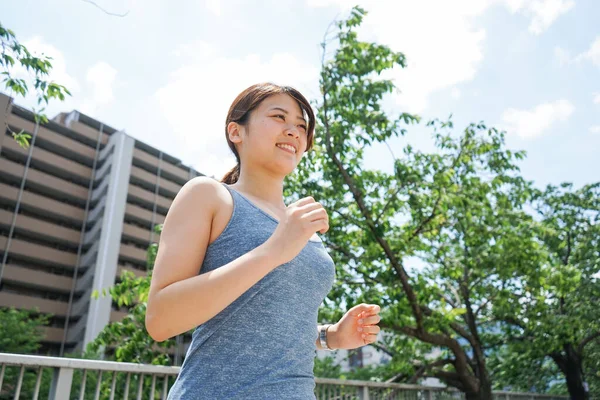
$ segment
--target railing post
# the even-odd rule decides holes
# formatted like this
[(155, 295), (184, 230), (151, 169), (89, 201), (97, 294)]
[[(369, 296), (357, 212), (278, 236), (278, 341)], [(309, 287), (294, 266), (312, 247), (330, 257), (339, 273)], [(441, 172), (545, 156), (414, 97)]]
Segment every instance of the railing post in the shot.
[(359, 390), (359, 399), (362, 400), (369, 400), (369, 387), (367, 386), (361, 386)]
[(429, 389), (428, 388), (425, 392), (425, 399), (428, 400), (433, 400), (432, 391)]
[(71, 388), (74, 370), (71, 368), (62, 368), (54, 369), (52, 383), (50, 388), (49, 399), (52, 400), (58, 400), (69, 399), (70, 397)]

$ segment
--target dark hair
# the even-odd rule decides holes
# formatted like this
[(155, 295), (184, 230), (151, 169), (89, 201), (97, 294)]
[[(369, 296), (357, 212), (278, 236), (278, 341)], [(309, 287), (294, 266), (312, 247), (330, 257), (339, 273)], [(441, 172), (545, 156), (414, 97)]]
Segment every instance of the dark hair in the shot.
[(259, 106), (261, 102), (272, 95), (281, 94), (286, 94), (296, 100), (301, 109), (308, 116), (307, 139), (307, 151), (312, 149), (315, 124), (315, 117), (309, 102), (300, 92), (293, 88), (288, 86), (281, 86), (268, 82), (253, 85), (240, 93), (232, 103), (228, 112), (225, 124), (225, 135), (229, 146), (237, 160), (237, 165), (224, 175), (221, 181), (227, 184), (234, 184), (239, 178), (241, 165), (239, 155), (233, 142), (231, 142), (227, 131), (227, 127), (230, 122), (235, 122), (241, 125), (245, 125), (248, 121), (252, 111)]

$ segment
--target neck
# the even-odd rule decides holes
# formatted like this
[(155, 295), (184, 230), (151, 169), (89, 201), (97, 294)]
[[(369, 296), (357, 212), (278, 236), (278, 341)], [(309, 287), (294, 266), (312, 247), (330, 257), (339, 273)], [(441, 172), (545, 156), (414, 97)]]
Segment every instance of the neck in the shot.
[(279, 175), (276, 176), (264, 171), (260, 171), (244, 168), (242, 167), (238, 181), (231, 186), (235, 189), (245, 194), (261, 200), (278, 208), (285, 208), (285, 204), (283, 200), (283, 177)]

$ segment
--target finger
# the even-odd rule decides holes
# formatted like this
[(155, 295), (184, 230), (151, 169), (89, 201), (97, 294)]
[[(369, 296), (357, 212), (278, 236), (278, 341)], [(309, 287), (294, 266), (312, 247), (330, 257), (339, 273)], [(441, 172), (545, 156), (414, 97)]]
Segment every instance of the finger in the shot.
[(372, 314), (376, 314), (380, 312), (381, 310), (380, 306), (375, 304), (370, 304), (369, 307), (370, 307), (370, 311), (368, 311)]
[(371, 312), (370, 311), (362, 313), (362, 318), (364, 319), (375, 316), (378, 316), (379, 314), (375, 312)]
[(307, 213), (302, 217), (305, 218), (312, 222), (319, 220), (324, 220), (328, 222), (328, 215), (326, 211), (322, 208), (318, 208), (311, 211)]
[(358, 330), (358, 331), (363, 333), (364, 334), (375, 334), (379, 333), (380, 329), (378, 326), (374, 325), (370, 325), (370, 326), (359, 327)]
[(308, 203), (297, 207), (297, 208), (302, 214), (306, 214), (314, 210), (324, 210), (323, 206), (320, 203), (316, 202), (311, 202), (313, 203)]
[(311, 196), (307, 196), (309, 197), (305, 197), (291, 204), (290, 206), (295, 205), (299, 207), (308, 204), (315, 203), (315, 199)]
[[(348, 314), (354, 317), (358, 317), (369, 309), (369, 305), (364, 303), (362, 303), (356, 305), (349, 310), (348, 309)], [(368, 314), (363, 314), (366, 315)]]
[(369, 344), (373, 343), (377, 341), (377, 335), (373, 334), (368, 334), (370, 335), (365, 335), (363, 338), (363, 342), (364, 340), (365, 344)]
[(325, 233), (329, 230), (329, 226), (328, 222), (322, 219), (318, 220), (317, 220), (310, 223), (311, 230), (315, 232), (320, 232), (321, 234)]
[(373, 315), (375, 316), (364, 317), (364, 316), (359, 319), (358, 322), (359, 324), (366, 325), (372, 325), (376, 324), (380, 322), (381, 318), (379, 315)]
[[(363, 312), (365, 316), (368, 315), (374, 310), (373, 305), (365, 304), (366, 303), (361, 303), (351, 308), (348, 312), (350, 315), (355, 316), (359, 316)], [(380, 306), (376, 306), (378, 311)]]

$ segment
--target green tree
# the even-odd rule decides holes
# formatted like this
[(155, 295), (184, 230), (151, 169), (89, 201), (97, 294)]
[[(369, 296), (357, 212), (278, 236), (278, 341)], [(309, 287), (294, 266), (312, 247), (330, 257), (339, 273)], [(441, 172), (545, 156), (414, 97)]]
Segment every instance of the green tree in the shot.
[(0, 352), (8, 353), (27, 354), (35, 353), (41, 347), (41, 342), (44, 338), (43, 326), (48, 324), (50, 316), (48, 315), (40, 314), (35, 311), (19, 310), (12, 308), (0, 308), (0, 326), (3, 326), (0, 330)]
[[(550, 268), (555, 271), (549, 284), (551, 290), (546, 290), (543, 302), (539, 304), (529, 303), (526, 316), (533, 316), (542, 313), (547, 331), (543, 334), (538, 327), (533, 327), (525, 322), (525, 334), (535, 334), (535, 344), (545, 349), (565, 376), (570, 395), (574, 398), (586, 399), (590, 398), (585, 387), (586, 376), (584, 366), (588, 346), (595, 341), (600, 340), (600, 312), (596, 306), (600, 301), (600, 183), (587, 185), (575, 191), (570, 183), (564, 183), (558, 187), (550, 186), (541, 194), (536, 205), (545, 230), (542, 238), (550, 254)], [(547, 332), (552, 332), (553, 337), (549, 340)], [(596, 386), (598, 381), (594, 379)]]
[(335, 358), (328, 356), (322, 359), (315, 356), (314, 369), (314, 376), (321, 378), (326, 378), (339, 379), (342, 375), (341, 366), (335, 363)]
[[(48, 80), (48, 76), (52, 69), (52, 58), (44, 55), (38, 56), (33, 54), (22, 44), (18, 41), (14, 33), (0, 23), (0, 73), (3, 77), (5, 88), (15, 95), (25, 97), (33, 88), (37, 101), (38, 110), (34, 107), (33, 111), (37, 122), (44, 124), (48, 122), (47, 116), (43, 113), (50, 100), (57, 99), (63, 101), (67, 95), (71, 95), (66, 87)], [(23, 131), (15, 132), (8, 126), (4, 127), (10, 131), (14, 138), (22, 147), (28, 148), (31, 135)], [(21, 68), (28, 75), (26, 79), (14, 75), (15, 68)]]
[[(519, 338), (511, 344), (513, 356), (506, 358), (504, 365), (515, 365), (515, 359), (537, 360), (547, 366), (549, 359), (555, 363), (555, 368), (564, 375), (569, 393), (573, 399), (590, 399), (585, 387), (585, 381), (595, 391), (600, 390), (592, 359), (588, 354), (600, 338), (600, 312), (596, 305), (600, 300), (600, 228), (598, 224), (600, 217), (600, 184), (591, 184), (575, 190), (571, 184), (565, 183), (557, 187), (552, 185), (539, 192), (533, 204), (541, 223), (539, 237), (547, 253), (547, 263), (539, 267), (546, 271), (519, 289), (521, 297), (528, 301), (520, 301), (516, 298), (506, 304), (506, 308), (497, 310), (498, 318), (503, 321), (507, 337)], [(591, 371), (586, 374), (585, 368), (589, 363)], [(518, 375), (514, 378), (520, 382)]]
[(517, 341), (508, 345), (497, 348), (490, 354), (489, 361), (489, 367), (492, 372), (493, 387), (497, 390), (508, 390), (522, 392), (534, 392), (564, 395), (568, 394), (564, 376), (552, 359), (541, 354), (535, 355), (527, 348), (527, 342), (521, 341)]
[[(47, 325), (49, 320), (50, 316), (41, 314), (34, 310), (17, 310), (13, 308), (0, 308), (0, 353), (30, 354), (35, 353), (40, 349), (42, 340), (44, 339), (43, 327)], [(20, 367), (6, 367), (3, 379), (4, 384), (0, 392), (0, 399), (7, 399), (12, 398), (17, 385), (17, 381), (20, 374)], [(22, 398), (32, 398), (34, 392), (37, 376), (37, 371), (28, 370), (24, 373), (21, 391)], [(42, 390), (48, 390), (51, 377), (50, 371), (46, 370), (42, 376)]]
[[(323, 61), (320, 82), (322, 97), (317, 104), (320, 133), (316, 139), (315, 152), (305, 158), (302, 167), (288, 181), (287, 195), (292, 199), (309, 194), (316, 195), (330, 213), (330, 228), (325, 240), (337, 265), (337, 285), (328, 298), (330, 309), (342, 309), (341, 303), (376, 302), (383, 306), (381, 326), (391, 334), (380, 346), (395, 357), (388, 375), (395, 380), (414, 382), (426, 377), (435, 377), (465, 393), (468, 399), (491, 399), (492, 383), (486, 355), (487, 347), (502, 339), (503, 333), (494, 315), (496, 305), (505, 305), (523, 283), (543, 274), (538, 267), (544, 262), (544, 252), (535, 236), (536, 221), (523, 209), (534, 193), (530, 183), (522, 178), (516, 164), (525, 154), (505, 149), (504, 133), (481, 124), (471, 124), (459, 135), (453, 134), (451, 122), (432, 121), (426, 125), (434, 131), (436, 153), (426, 154), (406, 146), (402, 156), (394, 159), (393, 173), (366, 169), (363, 156), (370, 146), (404, 134), (407, 125), (419, 120), (414, 116), (404, 113), (391, 117), (381, 110), (383, 97), (395, 90), (393, 82), (380, 77), (388, 69), (405, 67), (405, 56), (378, 44), (359, 41), (355, 30), (362, 21), (365, 11), (355, 7), (348, 19), (338, 23), (337, 42), (331, 59)], [(325, 310), (321, 316), (328, 316), (333, 312)], [(326, 42), (322, 54), (328, 54)]]

